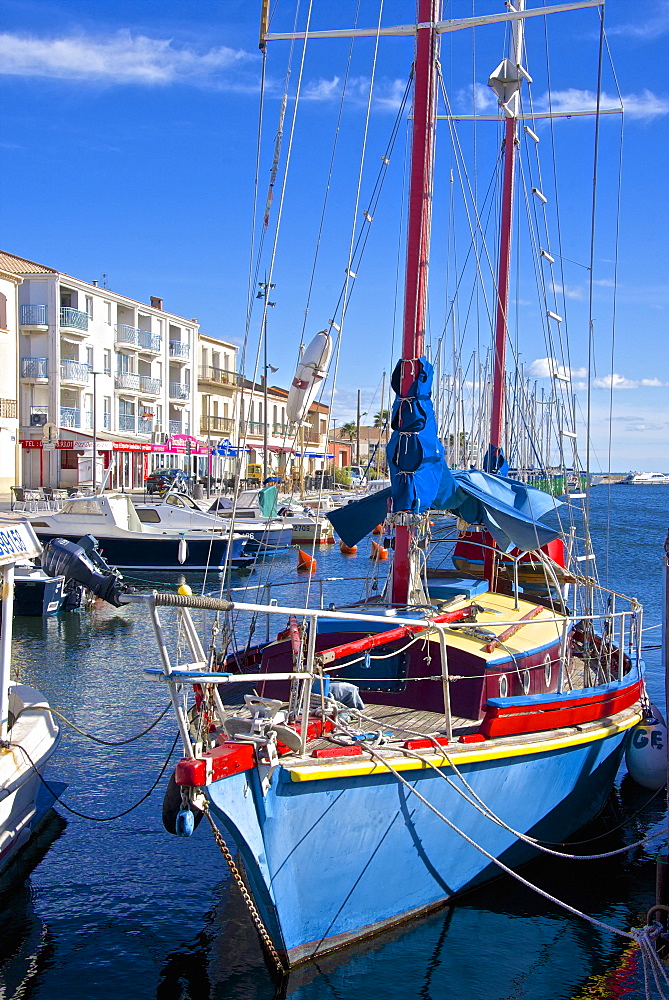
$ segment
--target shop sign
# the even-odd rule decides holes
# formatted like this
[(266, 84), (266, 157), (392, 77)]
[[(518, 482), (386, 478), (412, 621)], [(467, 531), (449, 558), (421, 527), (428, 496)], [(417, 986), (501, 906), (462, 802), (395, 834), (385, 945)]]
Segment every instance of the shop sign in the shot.
[(42, 449), (42, 440), (22, 440), (21, 443), (22, 448), (27, 449), (36, 449), (34, 448)]
[(125, 451), (149, 453), (153, 450), (153, 445), (137, 442), (113, 442), (113, 451)]

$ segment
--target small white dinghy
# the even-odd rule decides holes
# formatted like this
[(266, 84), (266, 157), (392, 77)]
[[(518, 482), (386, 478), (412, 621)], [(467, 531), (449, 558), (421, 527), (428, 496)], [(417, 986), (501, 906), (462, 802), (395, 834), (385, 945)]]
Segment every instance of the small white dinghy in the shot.
[(38, 556), (42, 550), (29, 523), (0, 518), (0, 570), (2, 574), (2, 624), (0, 634), (0, 872), (28, 840), (39, 821), (52, 805), (53, 798), (43, 786), (41, 776), (59, 741), (60, 733), (43, 696), (36, 689), (11, 681), (11, 661), (14, 584), (14, 568), (17, 561)]

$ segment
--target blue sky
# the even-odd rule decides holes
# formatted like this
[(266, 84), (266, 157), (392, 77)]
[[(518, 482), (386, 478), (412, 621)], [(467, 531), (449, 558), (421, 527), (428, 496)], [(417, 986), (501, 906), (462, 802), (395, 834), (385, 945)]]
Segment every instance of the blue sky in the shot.
[[(110, 288), (144, 301), (158, 294), (172, 312), (198, 318), (205, 333), (239, 342), (243, 341), (249, 277), (261, 59), (257, 48), (259, 3), (246, 0), (0, 0), (0, 183), (3, 194), (0, 246), (87, 280), (106, 278)], [(593, 437), (601, 466), (606, 466), (609, 407), (613, 407), (613, 468), (669, 469), (669, 365), (665, 348), (668, 309), (666, 160), (669, 89), (664, 71), (669, 24), (667, 0), (609, 0), (606, 12), (607, 38), (615, 69), (604, 59), (603, 105), (625, 105), (615, 353), (610, 364), (620, 131), (620, 116), (602, 119), (594, 281), (596, 355), (593, 370)], [(386, 39), (374, 64), (374, 41), (357, 41), (350, 64), (346, 105), (338, 128), (339, 96), (348, 59), (349, 41), (312, 43), (300, 74), (299, 49), (293, 59), (281, 165), (292, 150), (284, 199), (278, 181), (258, 277), (269, 269), (274, 227), (280, 216), (274, 272), (276, 306), (269, 313), (269, 361), (278, 368), (277, 384), (290, 382), (300, 339), (308, 339), (336, 313), (350, 243), (361, 149), (366, 146), (358, 216), (367, 206), (407, 79), (413, 45), (410, 39)], [(381, 372), (391, 368), (392, 329), (397, 320), (397, 277), (402, 241), (401, 211), (406, 129), (401, 127), (355, 283), (341, 345), (334, 413), (343, 420), (354, 416), (356, 389), (362, 389), (362, 409), (374, 414), (380, 407)], [(560, 179), (562, 254), (567, 259), (557, 293), (570, 318), (572, 374), (582, 403), (585, 380), (593, 120), (568, 119), (555, 124), (555, 160)], [(592, 108), (596, 86), (597, 14), (586, 10), (548, 19), (555, 110)], [(443, 83), (454, 111), (493, 110), (486, 78), (505, 54), (505, 26), (443, 36)], [(435, 204), (435, 239), (431, 278), (430, 334), (433, 344), (442, 331), (457, 265), (465, 256), (465, 236), (452, 237), (447, 209), (453, 156), (446, 152), (435, 188), (446, 204)], [(285, 41), (269, 47), (258, 198), (264, 205), (289, 49)], [(542, 379), (553, 366), (523, 281), (518, 283), (516, 338), (527, 372)], [(534, 107), (541, 108), (546, 91), (543, 18), (536, 18), (527, 35)], [(485, 189), (498, 148), (495, 124), (481, 124), (475, 134), (481, 165), (466, 181)], [(350, 27), (355, 4), (315, 4), (312, 27)], [(385, 0), (382, 24), (405, 24), (414, 17), (411, 0)], [(544, 187), (552, 192), (552, 163), (547, 124), (541, 125)], [(444, 17), (469, 16), (472, 0), (445, 3)], [(379, 5), (362, 0), (360, 24), (374, 26)], [(251, 322), (249, 365), (252, 371), (260, 316), (256, 309)], [(459, 132), (465, 158), (474, 150), (474, 131), (466, 125)], [(299, 79), (301, 115), (293, 136), (289, 124)], [(498, 0), (474, 0), (477, 14), (503, 10)], [(290, 28), (293, 14), (278, 9), (276, 30)], [(439, 123), (438, 153), (448, 147), (448, 125)], [(366, 108), (372, 72), (375, 86), (366, 130)], [(327, 186), (335, 134), (339, 134), (334, 170)], [(319, 244), (319, 229), (326, 188), (330, 192)]]

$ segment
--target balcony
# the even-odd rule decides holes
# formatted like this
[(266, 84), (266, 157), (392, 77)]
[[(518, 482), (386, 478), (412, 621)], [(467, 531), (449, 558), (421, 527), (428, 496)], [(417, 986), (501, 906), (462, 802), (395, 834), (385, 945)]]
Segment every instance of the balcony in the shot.
[(148, 435), (153, 433), (153, 418), (146, 418), (138, 417), (138, 427), (137, 432), (140, 434), (146, 434)]
[(60, 362), (60, 376), (61, 382), (71, 382), (79, 384), (88, 384), (90, 372), (89, 365), (65, 359)]
[(118, 344), (126, 346), (139, 346), (139, 335), (140, 331), (135, 327), (125, 324), (115, 324), (114, 329), (114, 339), (115, 345)]
[(273, 434), (282, 437), (292, 437), (296, 431), (296, 425), (292, 424), (277, 422), (273, 422)]
[(119, 414), (118, 423), (119, 431), (123, 431), (127, 433), (135, 433), (135, 418), (134, 414)]
[(200, 432), (204, 434), (211, 433), (223, 433), (228, 434), (232, 433), (234, 425), (234, 421), (230, 418), (215, 416), (210, 416), (202, 415), (200, 422)]
[(172, 399), (187, 401), (190, 397), (190, 386), (182, 383), (170, 382), (169, 385), (169, 398)]
[(81, 412), (79, 408), (75, 408), (60, 406), (60, 423), (62, 427), (69, 428), (81, 428)]
[(84, 413), (84, 427), (87, 429), (93, 429), (93, 410), (86, 410)]
[(138, 340), (140, 352), (145, 353), (149, 353), (160, 354), (162, 347), (162, 337), (158, 334), (154, 334), (149, 331), (139, 329), (138, 331)]
[(190, 356), (190, 346), (188, 343), (184, 343), (180, 341), (169, 341), (169, 355), (171, 358), (180, 359), (184, 361), (188, 360)]
[(20, 306), (20, 323), (22, 327), (47, 327), (47, 305), (25, 304)]
[(111, 429), (111, 412), (104, 412), (103, 417), (103, 429), (110, 431)]
[(199, 369), (199, 379), (206, 382), (233, 387), (241, 387), (243, 384), (243, 375), (218, 368), (209, 366), (201, 366)]
[(169, 433), (170, 435), (183, 433), (182, 428), (182, 422), (175, 420), (169, 420)]
[[(40, 405), (32, 405), (30, 408), (30, 418), (34, 415), (38, 415), (46, 417), (45, 424), (48, 420), (48, 408), (44, 404)], [(32, 420), (31, 423), (32, 426)]]
[(20, 365), (21, 378), (32, 380), (48, 380), (47, 358), (21, 358)]
[(242, 434), (246, 433), (253, 436), (263, 436), (265, 427), (266, 426), (263, 422), (251, 421), (246, 422), (242, 422), (241, 429)]
[(6, 398), (0, 398), (0, 419), (16, 419), (18, 415), (17, 410), (17, 400)]
[(139, 380), (140, 390), (147, 395), (159, 396), (161, 392), (162, 383), (160, 379), (154, 378), (149, 376), (139, 375)]
[(60, 306), (60, 327), (83, 334), (88, 332), (89, 317), (87, 312), (82, 311), (66, 306)]

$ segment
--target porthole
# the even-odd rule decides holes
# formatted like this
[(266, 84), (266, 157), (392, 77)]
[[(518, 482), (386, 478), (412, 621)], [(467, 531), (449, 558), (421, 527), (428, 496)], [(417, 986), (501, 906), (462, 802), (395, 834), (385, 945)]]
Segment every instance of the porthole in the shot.
[(530, 671), (527, 669), (523, 670), (521, 677), (522, 679), (522, 687), (525, 694), (527, 695), (530, 691), (531, 677)]
[(545, 669), (544, 668), (545, 685), (548, 690), (550, 687), (552, 676), (552, 662), (549, 654), (546, 654), (544, 659)]
[(508, 682), (506, 674), (501, 674), (499, 678), (499, 697), (507, 697), (508, 693)]

